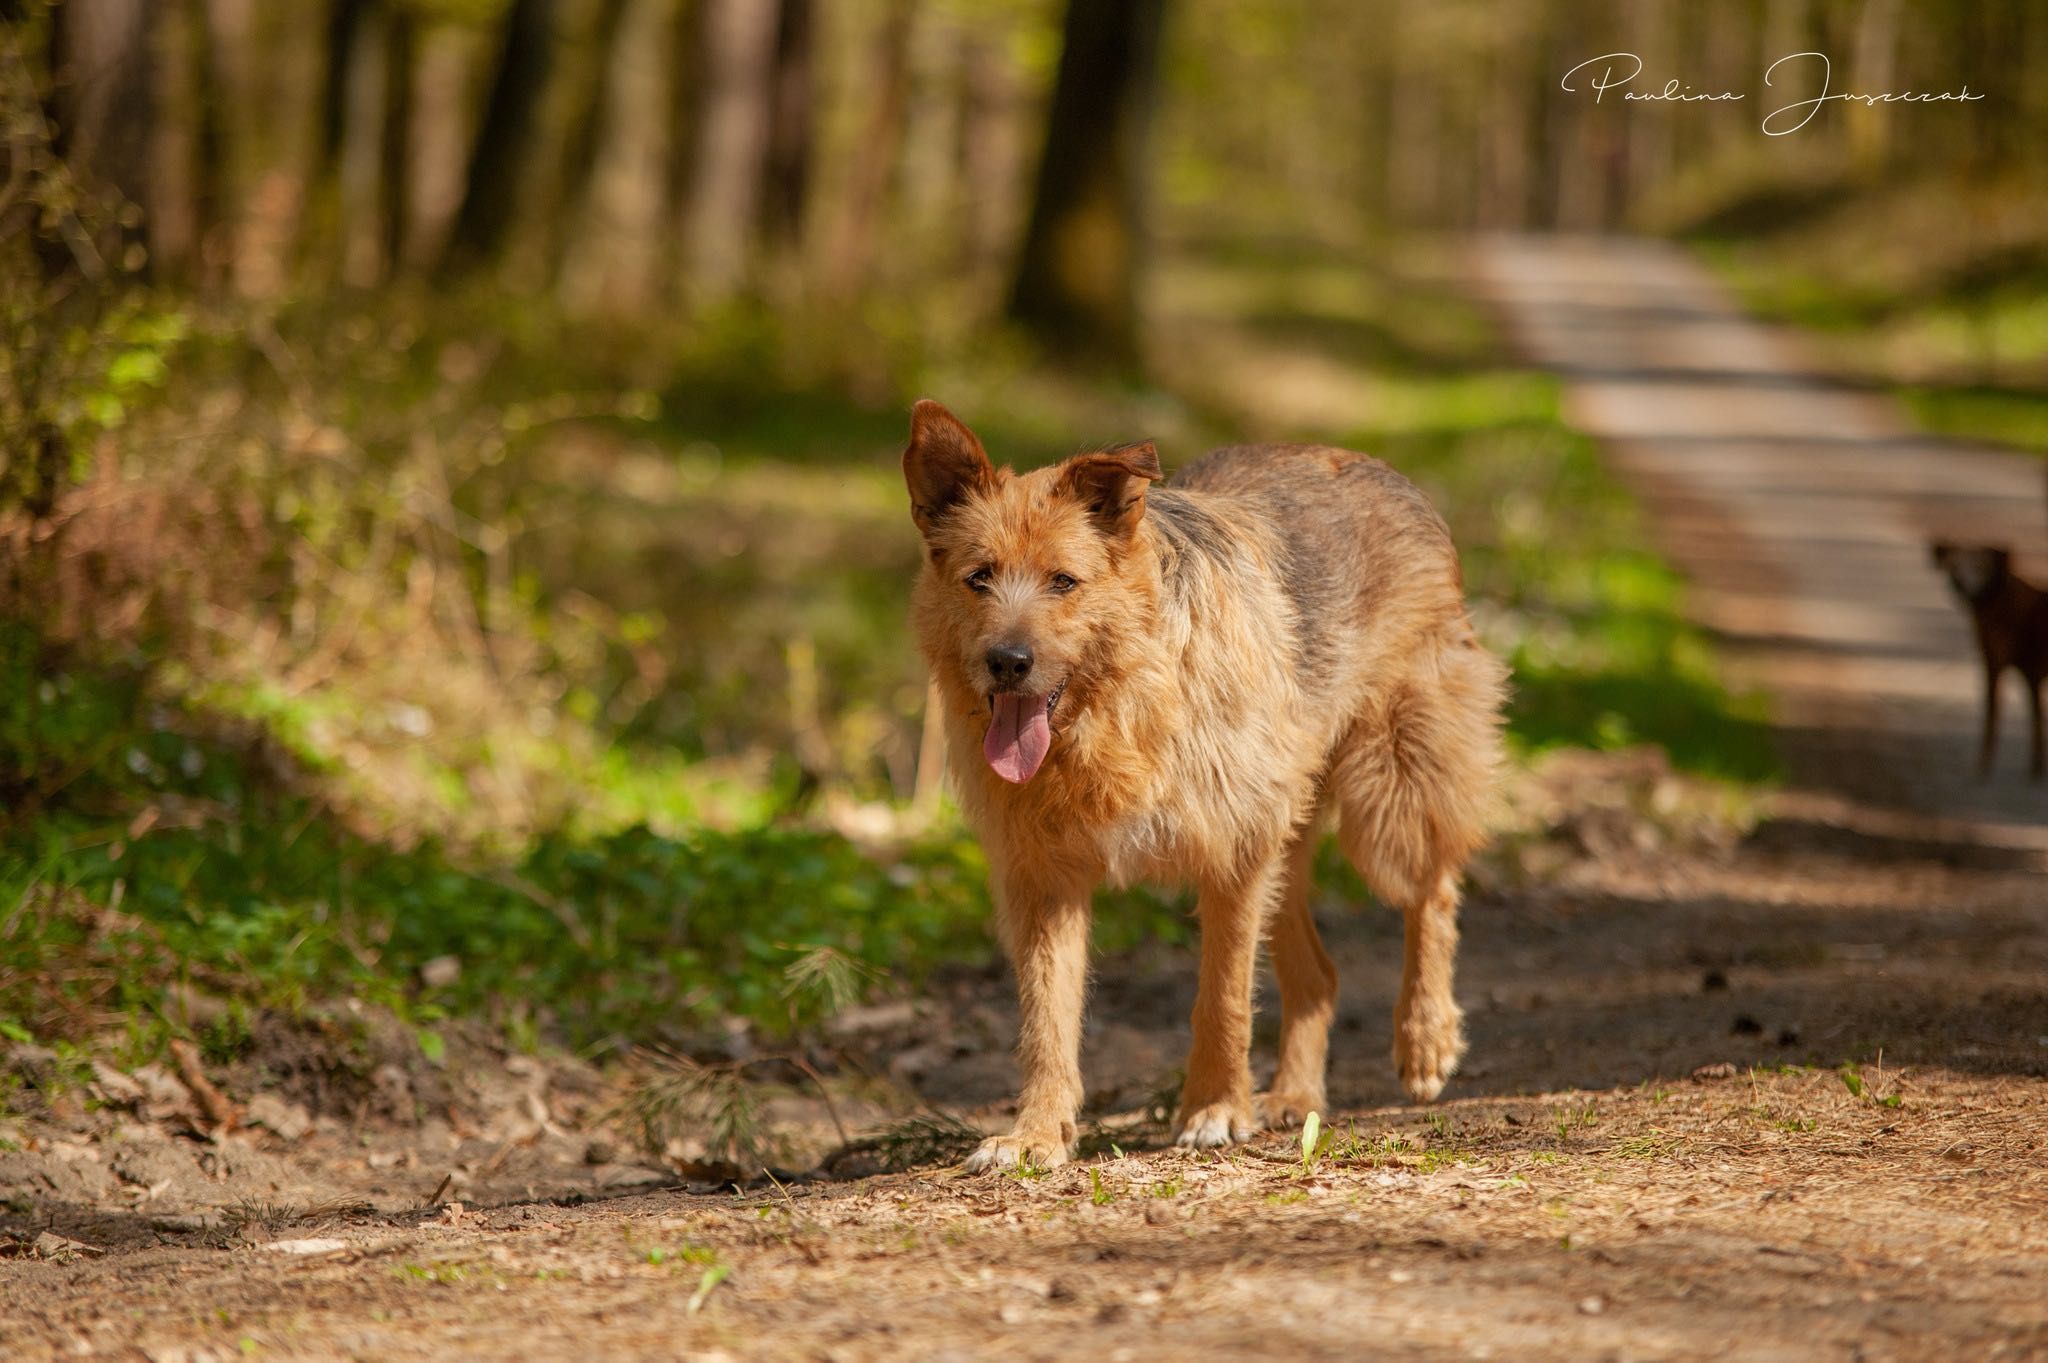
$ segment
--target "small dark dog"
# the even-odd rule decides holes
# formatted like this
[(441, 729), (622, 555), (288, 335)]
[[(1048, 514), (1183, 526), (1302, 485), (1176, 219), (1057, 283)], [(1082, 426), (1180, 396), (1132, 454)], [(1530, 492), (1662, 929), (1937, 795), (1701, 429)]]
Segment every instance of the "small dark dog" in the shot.
[(2048, 679), (2048, 593), (2013, 574), (2010, 551), (2000, 546), (1958, 544), (1937, 540), (1930, 545), (1931, 557), (1970, 610), (1985, 668), (1985, 703), (1979, 773), (1988, 776), (1992, 766), (1997, 736), (1999, 679), (2006, 668), (2016, 669), (2024, 680), (2032, 723), (2031, 775), (2038, 780), (2045, 772), (2042, 683)]

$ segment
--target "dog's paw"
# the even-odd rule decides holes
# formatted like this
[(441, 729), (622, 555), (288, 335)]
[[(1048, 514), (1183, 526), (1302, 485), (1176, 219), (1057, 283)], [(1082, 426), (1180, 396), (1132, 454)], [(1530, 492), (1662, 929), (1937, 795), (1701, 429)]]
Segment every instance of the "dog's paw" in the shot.
[(1249, 1104), (1221, 1101), (1183, 1112), (1177, 1124), (1175, 1142), (1178, 1146), (1197, 1149), (1219, 1147), (1247, 1140), (1259, 1132), (1259, 1124)]
[(1466, 1049), (1461, 1012), (1453, 1006), (1443, 1010), (1420, 1010), (1413, 1016), (1396, 1022), (1394, 1041), (1394, 1058), (1401, 1083), (1412, 1101), (1425, 1104), (1439, 1096)]
[(1266, 1130), (1288, 1130), (1300, 1127), (1308, 1113), (1326, 1111), (1325, 1100), (1321, 1092), (1295, 1089), (1276, 1089), (1254, 1095), (1254, 1112)]
[(1034, 1133), (1020, 1129), (1009, 1134), (987, 1138), (965, 1161), (965, 1172), (969, 1175), (1022, 1168), (1045, 1170), (1063, 1165), (1069, 1159), (1065, 1143), (1055, 1134)]

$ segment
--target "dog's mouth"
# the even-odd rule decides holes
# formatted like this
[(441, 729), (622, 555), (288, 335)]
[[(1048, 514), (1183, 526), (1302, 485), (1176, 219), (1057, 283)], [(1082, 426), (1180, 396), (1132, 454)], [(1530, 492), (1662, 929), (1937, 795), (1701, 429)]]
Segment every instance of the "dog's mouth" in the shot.
[(1015, 692), (990, 693), (991, 722), (984, 740), (984, 756), (993, 770), (1005, 780), (1019, 785), (1031, 779), (1043, 763), (1051, 744), (1051, 716), (1066, 687), (1064, 680), (1049, 692), (1037, 695)]

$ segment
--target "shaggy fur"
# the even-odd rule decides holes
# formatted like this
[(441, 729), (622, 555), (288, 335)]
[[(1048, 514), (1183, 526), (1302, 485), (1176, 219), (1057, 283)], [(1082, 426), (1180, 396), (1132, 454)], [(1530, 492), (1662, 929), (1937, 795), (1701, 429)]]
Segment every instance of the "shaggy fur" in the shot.
[[(937, 402), (917, 403), (903, 469), (927, 559), (914, 592), (914, 627), (942, 700), (953, 788), (989, 854), (1000, 936), (1014, 964), (1020, 996), (1022, 1089), (1014, 1131), (985, 1142), (969, 1169), (1066, 1160), (1083, 1091), (1078, 1060), (1091, 894), (1102, 881), (1192, 883), (1198, 892), (1202, 963), (1176, 1138), (1185, 1146), (1219, 1146), (1320, 1109), (1337, 979), (1309, 911), (1312, 850), (1327, 823), (1379, 897), (1404, 912), (1406, 947), (1392, 1046), (1401, 1081), (1418, 1102), (1437, 1096), (1464, 1051), (1461, 1013), (1452, 996), (1459, 870), (1480, 842), (1496, 779), (1506, 672), (1476, 641), (1465, 610), (1458, 562), (1445, 525), (1412, 484), (1371, 457), (1317, 445), (1238, 446), (1215, 451), (1164, 484), (1152, 445), (1122, 446), (1023, 474), (993, 467), (976, 437)], [(1253, 1094), (1248, 1059), (1257, 950), (1263, 937), (1273, 957), (1283, 1008), (1278, 1070), (1270, 1091)], [(1051, 730), (1041, 763), (1005, 740), (1044, 708)]]
[(1970, 612), (1985, 670), (1985, 691), (1979, 774), (1988, 777), (1993, 764), (1997, 740), (2000, 680), (2007, 667), (2021, 674), (2031, 717), (2030, 774), (2041, 779), (2048, 764), (2048, 738), (2044, 738), (2042, 687), (2048, 676), (2048, 594), (2012, 572), (2010, 551), (2002, 547), (1934, 541), (1930, 546), (1931, 557)]

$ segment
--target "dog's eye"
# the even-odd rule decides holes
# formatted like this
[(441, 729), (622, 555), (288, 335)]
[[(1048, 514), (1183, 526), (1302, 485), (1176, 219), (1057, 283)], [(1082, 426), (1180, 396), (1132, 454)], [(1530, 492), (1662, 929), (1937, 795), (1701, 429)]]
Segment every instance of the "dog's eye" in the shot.
[(967, 576), (964, 580), (966, 585), (972, 590), (978, 593), (985, 593), (990, 590), (993, 578), (992, 570), (988, 566), (984, 565)]
[(1051, 588), (1055, 593), (1064, 594), (1073, 590), (1078, 584), (1077, 580), (1065, 573), (1058, 573), (1053, 575), (1050, 582)]

